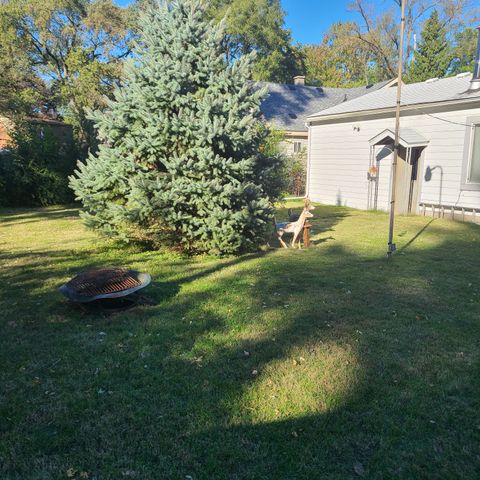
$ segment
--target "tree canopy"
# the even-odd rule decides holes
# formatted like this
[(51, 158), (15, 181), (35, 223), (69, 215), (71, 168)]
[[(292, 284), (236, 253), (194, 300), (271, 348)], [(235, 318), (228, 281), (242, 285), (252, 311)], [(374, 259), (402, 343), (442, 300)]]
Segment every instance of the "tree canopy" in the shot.
[(437, 10), (434, 10), (429, 18), (425, 23), (422, 31), (421, 40), (415, 53), (408, 74), (408, 80), (411, 82), (421, 82), (433, 77), (442, 77), (446, 75), (452, 59), (451, 50), (446, 37), (446, 30), (440, 21)]
[(322, 43), (317, 45), (309, 45), (304, 48), (307, 77), (307, 82), (313, 85), (317, 84), (328, 87), (350, 87), (369, 84), (378, 80), (378, 75), (375, 64), (369, 62), (371, 54), (368, 48), (354, 36), (355, 26), (353, 22), (339, 23), (331, 26), (330, 30), (325, 34)]
[(456, 33), (452, 51), (452, 60), (451, 67), (453, 73), (469, 72), (473, 71), (476, 54), (478, 38), (478, 31), (473, 28), (467, 28)]
[[(351, 0), (350, 9), (354, 13), (353, 21), (337, 24), (333, 24), (325, 35), (321, 43), (314, 45), (310, 45), (305, 48), (307, 78), (309, 83), (337, 87), (359, 85), (394, 78), (397, 74), (397, 66), (399, 51), (399, 26), (400, 0), (392, 0), (390, 8), (379, 9), (370, 0)], [(454, 50), (454, 60), (443, 74), (449, 74), (468, 69), (476, 43), (475, 36), (469, 28), (478, 18), (478, 8), (472, 0), (409, 0), (406, 5), (404, 67), (407, 81), (410, 77), (408, 72), (413, 65), (416, 40), (422, 25), (436, 8), (440, 30), (444, 33), (449, 48)]]
[(304, 73), (302, 53), (300, 48), (293, 46), (290, 31), (284, 27), (285, 13), (281, 7), (279, 0), (213, 0), (209, 13), (218, 20), (226, 16), (226, 29), (229, 58), (234, 59), (253, 51), (257, 52), (257, 59), (252, 76), (254, 80), (270, 81), (284, 83), (292, 83), (293, 76)]
[[(74, 125), (79, 140), (86, 146), (96, 147), (96, 135), (85, 113), (88, 108), (103, 108), (115, 85), (120, 84), (125, 60), (131, 56), (131, 44), (137, 33), (138, 14), (155, 0), (133, 0), (128, 8), (121, 8), (111, 0), (2, 0), (0, 7), (0, 115), (37, 114), (53, 111)], [(219, 22), (226, 15), (224, 42), (230, 62), (252, 52), (257, 54), (251, 77), (255, 80), (290, 83), (295, 75), (306, 74), (308, 84), (336, 87), (347, 87), (373, 83), (395, 77), (399, 45), (399, 0), (390, 0), (391, 8), (378, 9), (368, 0), (352, 0), (350, 8), (354, 15), (351, 21), (333, 24), (318, 44), (303, 46), (293, 44), (291, 33), (285, 26), (285, 15), (280, 0), (212, 0), (207, 3), (209, 17)], [(422, 25), (435, 8), (438, 13), (438, 25), (445, 37), (452, 59), (444, 74), (452, 74), (471, 69), (475, 53), (477, 34), (471, 27), (478, 18), (478, 8), (472, 0), (408, 0), (406, 20), (405, 78), (413, 79), (409, 72), (422, 53), (414, 50)], [(424, 49), (422, 37), (419, 47)]]
[[(4, 41), (0, 43), (1, 63), (7, 63), (7, 83), (14, 92), (9, 92), (8, 98), (13, 99), (3, 108), (24, 109), (39, 112), (53, 108), (70, 118), (82, 137), (86, 140), (91, 132), (84, 112), (86, 107), (96, 108), (104, 104), (104, 95), (109, 94), (122, 69), (122, 61), (130, 52), (129, 41), (131, 37), (128, 11), (113, 4), (111, 0), (7, 0), (0, 4), (0, 32)], [(9, 63), (13, 53), (20, 68), (18, 72)], [(15, 80), (19, 76), (21, 80), (15, 88)], [(24, 100), (23, 104), (16, 99)]]

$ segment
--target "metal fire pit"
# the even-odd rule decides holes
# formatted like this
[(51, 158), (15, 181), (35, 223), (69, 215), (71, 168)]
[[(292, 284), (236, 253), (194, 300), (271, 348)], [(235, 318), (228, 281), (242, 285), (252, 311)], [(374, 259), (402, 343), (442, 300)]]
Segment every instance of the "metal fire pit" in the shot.
[(132, 270), (114, 269), (98, 269), (96, 270), (91, 270), (81, 273), (59, 288), (60, 292), (73, 302), (86, 303), (104, 299), (113, 299), (127, 296), (147, 286), (151, 281), (151, 275)]

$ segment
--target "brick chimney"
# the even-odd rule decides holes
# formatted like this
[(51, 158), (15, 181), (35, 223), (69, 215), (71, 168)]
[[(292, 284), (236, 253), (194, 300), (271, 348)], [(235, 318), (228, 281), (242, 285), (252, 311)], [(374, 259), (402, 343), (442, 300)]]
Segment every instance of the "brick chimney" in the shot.
[(295, 85), (304, 86), (305, 84), (305, 76), (296, 76), (293, 78), (294, 84)]
[(474, 65), (474, 68), (473, 75), (471, 83), (470, 90), (479, 90), (480, 88), (480, 27), (476, 27), (479, 33), (477, 48), (476, 57)]

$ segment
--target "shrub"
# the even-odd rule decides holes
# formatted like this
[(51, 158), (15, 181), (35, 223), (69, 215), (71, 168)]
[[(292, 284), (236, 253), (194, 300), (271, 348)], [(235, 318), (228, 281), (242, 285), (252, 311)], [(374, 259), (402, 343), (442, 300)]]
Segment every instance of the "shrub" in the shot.
[(46, 124), (22, 120), (17, 120), (10, 134), (11, 140), (8, 146), (0, 155), (0, 172), (1, 184), (0, 203), (6, 206), (42, 206), (73, 201), (73, 196), (68, 187), (68, 176), (73, 172), (76, 153), (72, 138), (61, 139), (51, 126)]
[(287, 140), (285, 133), (279, 130), (271, 129), (263, 147), (264, 151), (267, 155), (273, 155), (282, 158), (275, 172), (275, 187), (287, 195), (301, 196), (305, 195), (306, 189), (307, 151), (304, 147), (300, 152), (292, 154), (286, 154), (284, 151), (284, 146)]
[(305, 148), (303, 150), (288, 157), (286, 161), (287, 193), (291, 195), (297, 196), (303, 196), (306, 192), (307, 160), (307, 154)]

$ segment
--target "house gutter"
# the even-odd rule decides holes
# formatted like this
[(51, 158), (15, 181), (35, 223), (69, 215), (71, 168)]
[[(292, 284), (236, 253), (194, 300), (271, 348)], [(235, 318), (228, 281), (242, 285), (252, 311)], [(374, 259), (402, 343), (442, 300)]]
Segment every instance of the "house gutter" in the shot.
[(288, 131), (283, 131), (284, 135), (287, 137), (295, 137), (308, 139), (308, 128), (307, 126), (307, 131), (301, 130), (296, 131), (292, 130)]
[[(372, 117), (379, 115), (391, 113), (395, 114), (395, 107), (388, 107), (384, 108), (371, 110), (364, 110), (326, 115), (321, 115), (308, 117), (306, 125), (309, 126), (316, 122), (322, 122), (332, 120), (347, 119), (360, 116), (365, 117), (365, 116)], [(402, 112), (413, 111), (422, 109), (433, 108), (444, 106), (463, 105), (478, 102), (480, 102), (480, 96), (477, 97), (459, 100), (437, 102), (409, 105), (401, 105)]]

